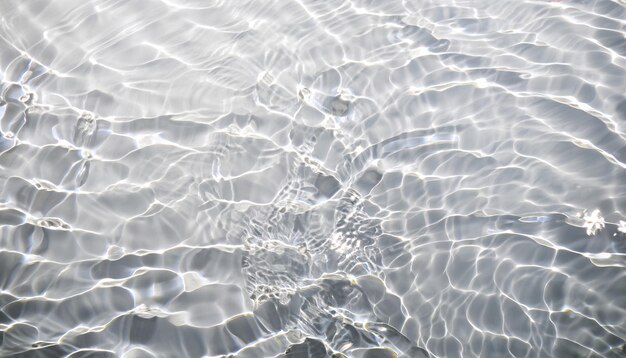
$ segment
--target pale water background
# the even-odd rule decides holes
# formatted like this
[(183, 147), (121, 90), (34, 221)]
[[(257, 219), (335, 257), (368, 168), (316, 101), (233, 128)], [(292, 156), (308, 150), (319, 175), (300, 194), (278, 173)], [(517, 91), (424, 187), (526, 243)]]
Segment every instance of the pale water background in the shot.
[[(0, 9), (0, 357), (191, 357), (231, 355), (238, 357), (532, 357), (626, 357), (626, 237), (617, 228), (626, 215), (626, 8), (624, 1), (309, 0), (227, 1), (212, 0), (1, 0)], [(603, 229), (588, 237), (582, 216), (597, 208), (607, 223)]]

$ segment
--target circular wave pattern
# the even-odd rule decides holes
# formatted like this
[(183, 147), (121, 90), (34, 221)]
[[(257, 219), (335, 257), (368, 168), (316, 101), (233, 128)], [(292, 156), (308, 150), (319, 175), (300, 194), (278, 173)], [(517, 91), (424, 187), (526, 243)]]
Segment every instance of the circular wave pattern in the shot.
[(240, 1), (202, 0), (40, 0), (28, 2), (0, 2), (0, 356), (19, 357), (623, 357), (626, 353), (626, 5), (622, 0), (503, 1), (298, 0)]

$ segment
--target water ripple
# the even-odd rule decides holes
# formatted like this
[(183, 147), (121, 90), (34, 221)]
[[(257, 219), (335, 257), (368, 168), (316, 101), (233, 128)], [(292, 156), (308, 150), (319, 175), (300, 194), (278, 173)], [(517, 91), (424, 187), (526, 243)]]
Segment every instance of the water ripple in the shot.
[(185, 357), (622, 357), (626, 352), (626, 184), (626, 4), (620, 0), (453, 1), (273, 0), (265, 3), (183, 0), (41, 2), (0, 3), (0, 355), (47, 357)]

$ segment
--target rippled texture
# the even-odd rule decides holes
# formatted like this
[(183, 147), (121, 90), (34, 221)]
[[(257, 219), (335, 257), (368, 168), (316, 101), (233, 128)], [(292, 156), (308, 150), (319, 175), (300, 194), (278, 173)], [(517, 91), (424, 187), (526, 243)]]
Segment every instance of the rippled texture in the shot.
[(622, 0), (534, 1), (267, 0), (263, 1), (177, 0), (7, 0), (0, 3), (0, 356), (48, 357), (191, 357), (231, 355), (241, 357), (620, 357), (626, 356), (626, 228), (617, 226), (626, 215), (626, 5)]

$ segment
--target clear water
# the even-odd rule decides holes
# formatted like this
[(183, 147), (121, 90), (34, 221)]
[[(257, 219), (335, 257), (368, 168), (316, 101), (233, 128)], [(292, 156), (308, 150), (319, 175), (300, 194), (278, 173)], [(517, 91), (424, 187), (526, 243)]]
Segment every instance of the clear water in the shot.
[(619, 0), (578, 1), (460, 0), (279, 0), (257, 1), (184, 0), (3, 0), (0, 5), (0, 357), (206, 357), (626, 357), (626, 222), (626, 173), (626, 2)]

